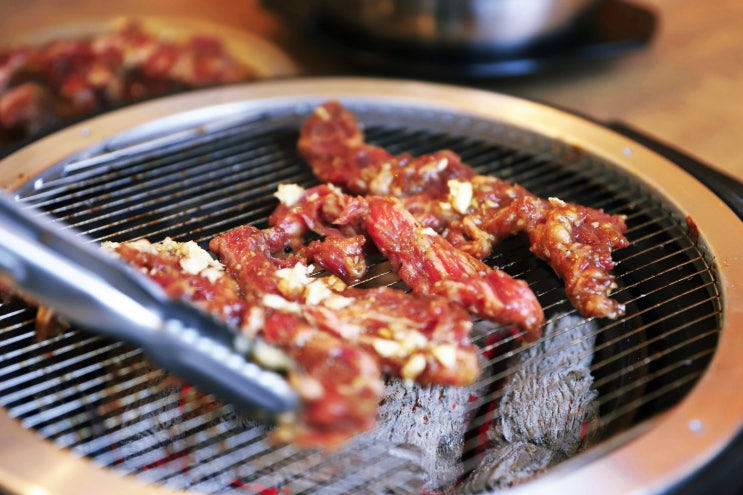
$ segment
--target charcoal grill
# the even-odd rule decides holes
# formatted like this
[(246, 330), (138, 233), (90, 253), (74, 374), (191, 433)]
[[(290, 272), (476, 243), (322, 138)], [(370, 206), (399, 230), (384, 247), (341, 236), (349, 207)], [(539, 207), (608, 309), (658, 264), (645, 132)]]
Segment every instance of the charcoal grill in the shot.
[[(616, 253), (619, 288), (614, 295), (628, 306), (627, 316), (615, 321), (592, 320), (593, 354), (590, 363), (599, 416), (588, 428), (594, 441), (575, 456), (513, 490), (518, 493), (595, 493), (656, 492), (682, 486), (716, 460), (743, 426), (743, 400), (732, 388), (743, 379), (743, 369), (737, 354), (743, 343), (738, 328), (743, 310), (743, 263), (736, 248), (743, 237), (743, 224), (721, 199), (665, 157), (603, 126), (550, 107), (484, 91), (408, 81), (334, 78), (261, 82), (176, 95), (120, 109), (67, 127), (21, 148), (0, 161), (0, 180), (21, 202), (36, 206), (100, 242), (141, 238), (207, 241), (214, 235), (247, 222), (262, 227), (276, 203), (272, 195), (280, 182), (309, 186), (317, 182), (294, 150), (300, 124), (316, 104), (337, 98), (358, 114), (372, 143), (416, 154), (450, 147), (483, 174), (496, 174), (545, 197), (554, 196), (627, 216), (631, 246)], [(36, 310), (16, 300), (0, 306), (0, 487), (12, 493), (328, 493), (421, 493), (427, 476), (416, 461), (416, 449), (363, 434), (338, 452), (305, 451), (266, 442), (266, 426), (234, 413), (230, 407), (202, 398), (149, 364), (137, 349), (74, 329), (40, 340), (35, 329)], [(478, 432), (497, 416), (501, 382), (515, 373), (515, 360), (526, 347), (515, 346), (499, 326), (478, 322), (474, 341), (483, 349), (486, 371), (464, 400), (446, 405), (468, 417), (458, 474), (466, 478), (488, 445)], [(517, 238), (502, 243), (488, 262), (530, 282), (552, 322), (574, 314), (556, 278)], [(380, 263), (365, 284), (397, 283)]]

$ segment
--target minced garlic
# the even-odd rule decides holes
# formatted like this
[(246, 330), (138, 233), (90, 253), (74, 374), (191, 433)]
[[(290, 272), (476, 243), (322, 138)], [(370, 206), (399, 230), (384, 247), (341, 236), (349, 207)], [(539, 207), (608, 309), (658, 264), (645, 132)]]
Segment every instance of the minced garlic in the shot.
[(447, 181), (447, 184), (449, 188), (449, 201), (454, 209), (461, 214), (466, 214), (473, 198), (473, 190), (471, 182), (465, 182), (452, 179)]
[(301, 197), (305, 192), (304, 188), (296, 184), (279, 184), (276, 192), (274, 195), (282, 204), (288, 207), (291, 207), (298, 203)]
[(431, 351), (434, 357), (443, 367), (447, 368), (451, 368), (455, 366), (456, 362), (456, 349), (454, 346), (447, 344), (443, 344), (437, 346)]
[(276, 294), (265, 294), (262, 299), (262, 304), (267, 307), (273, 309), (289, 313), (297, 314), (301, 314), (301, 308), (299, 304), (295, 302), (289, 301), (281, 296)]
[(180, 247), (180, 253), (182, 256), (179, 263), (184, 272), (194, 275), (201, 273), (204, 270), (208, 268), (214, 268), (214, 260), (207, 251), (202, 248), (194, 241), (189, 241), (184, 243)]
[(279, 279), (278, 286), (279, 290), (284, 296), (291, 297), (295, 297), (301, 295), (305, 290), (311, 280), (310, 275), (313, 270), (313, 266), (307, 266), (301, 263), (296, 263), (292, 268), (283, 268), (276, 271), (276, 275)]
[(427, 364), (425, 356), (421, 354), (415, 354), (408, 359), (401, 369), (401, 375), (403, 379), (413, 381), (425, 370)]

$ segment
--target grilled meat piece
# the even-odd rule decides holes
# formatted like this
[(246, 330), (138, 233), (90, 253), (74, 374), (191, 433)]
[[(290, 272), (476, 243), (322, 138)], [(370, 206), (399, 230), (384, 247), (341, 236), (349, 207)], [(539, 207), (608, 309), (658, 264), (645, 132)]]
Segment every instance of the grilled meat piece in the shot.
[[(464, 307), (470, 314), (504, 324), (515, 324), (528, 331), (527, 340), (535, 340), (539, 335), (539, 328), (543, 320), (543, 312), (534, 294), (525, 282), (515, 280), (500, 270), (494, 270), (481, 261), (455, 248), (436, 232), (419, 224), (396, 198), (348, 196), (333, 186), (321, 185), (296, 194), (292, 202), (287, 201), (274, 211), (269, 222), (276, 228), (301, 236), (310, 231), (325, 236), (324, 244), (340, 243), (345, 231), (357, 238), (363, 233), (369, 236), (378, 250), (387, 257), (400, 277), (416, 294), (441, 296)], [(347, 271), (329, 263), (322, 263), (324, 268), (342, 277)]]
[(163, 288), (170, 297), (190, 301), (207, 311), (234, 328), (242, 327), (250, 312), (251, 304), (242, 298), (237, 282), (224, 271), (222, 266), (194, 242), (179, 242), (167, 238), (160, 242), (153, 243), (144, 239), (121, 243), (107, 242), (103, 243), (103, 248), (117, 255), (123, 260), (141, 270), (150, 278)]
[(337, 102), (328, 102), (316, 108), (303, 127), (298, 143), (298, 150), (311, 166), (315, 175), (320, 181), (335, 184), (353, 194), (369, 194), (400, 197), (413, 195), (427, 191), (446, 192), (448, 179), (470, 180), (475, 174), (471, 168), (463, 164), (457, 155), (447, 150), (415, 158), (406, 154), (394, 156), (382, 148), (367, 144), (355, 116)]
[[(366, 238), (363, 234), (363, 222), (369, 210), (364, 199), (343, 194), (335, 186), (321, 185), (306, 190), (296, 185), (280, 185), (276, 195), (281, 202), (269, 217), (269, 223), (276, 232), (282, 232), (286, 235), (285, 246), (294, 250), (301, 256), (349, 283), (355, 283), (362, 279), (367, 270), (366, 258)], [(308, 237), (313, 234), (321, 237), (308, 242)]]
[[(467, 313), (460, 307), (440, 297), (415, 296), (387, 287), (364, 289), (349, 288), (336, 277), (310, 277), (310, 268), (300, 262), (288, 268), (286, 258), (278, 258), (274, 255), (283, 252), (282, 246), (290, 242), (290, 237), (275, 228), (260, 230), (251, 226), (242, 226), (214, 238), (209, 245), (235, 276), (245, 297), (253, 298), (256, 304), (282, 312), (296, 314), (314, 327), (336, 336), (374, 355), (385, 373), (423, 384), (436, 383), (454, 385), (468, 385), (478, 376), (477, 350), (468, 337), (472, 323)], [(279, 239), (285, 239), (273, 245)]]
[(368, 267), (365, 256), (366, 237), (362, 235), (357, 235), (350, 237), (329, 236), (324, 239), (311, 241), (300, 251), (301, 255), (312, 261), (329, 272), (339, 277), (347, 283), (354, 283), (360, 281), (367, 272)]
[(617, 318), (624, 313), (624, 306), (609, 297), (616, 281), (611, 271), (615, 264), (611, 257), (612, 250), (629, 245), (624, 235), (626, 228), (623, 217), (556, 200), (540, 199), (521, 187), (493, 177), (478, 175), (453, 152), (446, 151), (415, 157), (406, 154), (394, 156), (383, 149), (366, 143), (361, 129), (354, 115), (337, 102), (328, 102), (315, 109), (303, 125), (297, 147), (320, 180), (335, 184), (354, 194), (371, 194), (397, 197), (422, 224), (437, 231), (458, 248), (482, 259), (489, 255), (494, 244), (504, 237), (522, 233), (527, 235), (533, 253), (548, 263), (565, 282), (568, 297), (584, 316)]
[(342, 294), (350, 300), (348, 305), (337, 309), (308, 305), (303, 312), (306, 319), (327, 332), (337, 334), (346, 341), (354, 343), (376, 356), (386, 374), (424, 385), (437, 384), (462, 386), (471, 384), (479, 374), (476, 348), (470, 341), (471, 320), (464, 310), (443, 298), (415, 297), (398, 290), (382, 287), (368, 289), (347, 288)]
[(384, 387), (379, 365), (372, 355), (352, 343), (312, 326), (296, 315), (283, 312), (270, 312), (261, 334), (267, 342), (279, 346), (302, 367), (303, 372), (295, 372), (289, 376), (289, 382), (302, 398), (303, 404), (299, 421), (284, 421), (273, 435), (277, 440), (310, 447), (335, 447), (357, 434), (368, 430), (376, 424), (377, 409)]
[(52, 125), (57, 119), (52, 95), (44, 87), (32, 82), (27, 82), (0, 93), (0, 129), (4, 129), (23, 135), (28, 135), (36, 133)]
[(440, 295), (461, 304), (472, 314), (498, 323), (514, 324), (527, 331), (525, 338), (532, 342), (539, 337), (544, 315), (537, 299), (526, 282), (512, 278), (503, 271), (493, 269), (481, 261), (457, 249), (431, 228), (422, 226), (395, 198), (368, 197), (370, 213), (367, 223), (367, 229), (375, 244), (390, 261), (399, 275), (416, 293)]
[(614, 319), (623, 315), (625, 311), (624, 305), (606, 296), (616, 287), (615, 278), (610, 272), (616, 264), (612, 258), (612, 251), (630, 245), (623, 233), (626, 229), (623, 219), (615, 215), (609, 215), (601, 211), (578, 205), (563, 202), (553, 198), (542, 222), (527, 231), (531, 244), (532, 252), (550, 264), (558, 276), (563, 279), (568, 297), (573, 305), (586, 317), (605, 317)]
[(279, 428), (273, 433), (277, 439), (307, 446), (333, 446), (373, 426), (376, 420), (376, 412), (383, 388), (380, 368), (375, 358), (364, 350), (327, 332), (317, 329), (293, 314), (273, 310), (258, 304), (258, 289), (245, 298), (238, 281), (205, 251), (192, 242), (182, 243), (167, 239), (156, 244), (145, 240), (121, 243), (105, 243), (106, 247), (116, 253), (127, 262), (143, 270), (171, 296), (186, 299), (221, 318), (235, 328), (252, 333), (259, 332), (264, 340), (284, 350), (302, 368), (289, 370), (288, 379), (303, 399), (303, 405), (298, 417), (281, 418)]

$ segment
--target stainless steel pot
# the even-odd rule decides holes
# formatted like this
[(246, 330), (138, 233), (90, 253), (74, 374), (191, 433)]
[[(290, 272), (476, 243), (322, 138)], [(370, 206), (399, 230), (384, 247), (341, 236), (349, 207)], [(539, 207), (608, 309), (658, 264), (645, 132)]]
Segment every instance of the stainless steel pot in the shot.
[(363, 0), (318, 0), (320, 16), (357, 33), (382, 42), (399, 43), (402, 48), (413, 44), (421, 48), (434, 49), (460, 49), (513, 50), (525, 48), (570, 29), (596, 4), (597, 0)]

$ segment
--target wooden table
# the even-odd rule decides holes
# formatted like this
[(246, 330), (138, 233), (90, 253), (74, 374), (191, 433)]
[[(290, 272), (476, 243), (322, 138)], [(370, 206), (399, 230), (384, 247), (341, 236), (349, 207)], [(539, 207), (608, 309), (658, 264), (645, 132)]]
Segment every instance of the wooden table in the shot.
[[(489, 89), (535, 99), (577, 111), (603, 121), (620, 120), (676, 146), (712, 165), (743, 179), (743, 3), (738, 0), (718, 0), (712, 3), (695, 0), (634, 0), (639, 5), (652, 9), (660, 22), (655, 37), (649, 46), (609, 63), (589, 65), (562, 74), (552, 73), (515, 80), (493, 80), (482, 83)], [(339, 66), (301, 33), (287, 25), (280, 17), (262, 7), (259, 0), (244, 0), (209, 2), (194, 0), (120, 0), (114, 3), (95, 0), (0, 0), (0, 39), (11, 39), (18, 34), (55, 25), (129, 14), (193, 16), (241, 28), (273, 42), (292, 56), (304, 73), (325, 73), (337, 71)]]

